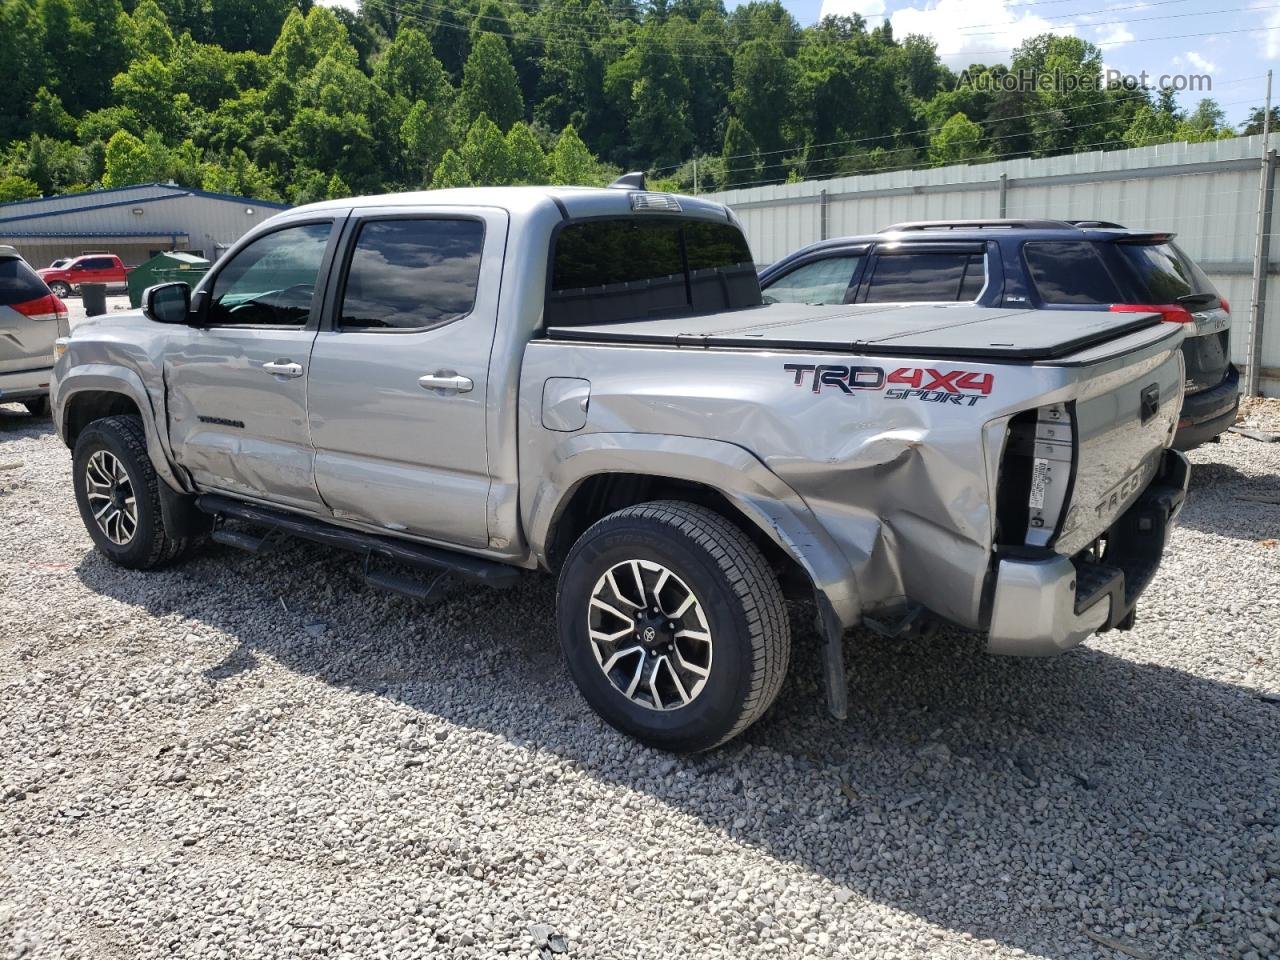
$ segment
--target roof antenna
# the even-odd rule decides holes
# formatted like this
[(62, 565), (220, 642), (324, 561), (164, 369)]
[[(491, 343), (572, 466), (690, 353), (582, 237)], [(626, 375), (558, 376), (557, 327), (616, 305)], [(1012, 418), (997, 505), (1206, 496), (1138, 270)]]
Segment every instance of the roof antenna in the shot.
[(647, 189), (645, 173), (641, 171), (625, 173), (610, 184), (611, 188), (634, 190), (640, 190), (642, 191)]

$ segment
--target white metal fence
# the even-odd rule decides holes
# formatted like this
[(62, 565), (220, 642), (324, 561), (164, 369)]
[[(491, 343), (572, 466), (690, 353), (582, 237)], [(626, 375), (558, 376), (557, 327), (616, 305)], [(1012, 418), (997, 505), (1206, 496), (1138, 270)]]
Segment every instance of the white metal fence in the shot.
[[(1177, 231), (1179, 244), (1200, 264), (1232, 306), (1232, 360), (1244, 371), (1247, 361), (1263, 143), (1260, 136), (1193, 144), (1171, 144), (1126, 150), (865, 175), (726, 191), (711, 196), (730, 205), (741, 217), (758, 263), (770, 263), (801, 246), (828, 237), (873, 233), (891, 223), (911, 220), (1009, 217), (1110, 220), (1134, 228)], [(1262, 392), (1280, 397), (1280, 242), (1276, 242), (1267, 259), (1260, 371)], [(1280, 227), (1280, 204), (1271, 203), (1266, 231), (1270, 241)], [(1270, 154), (1268, 199), (1275, 197), (1276, 152)]]

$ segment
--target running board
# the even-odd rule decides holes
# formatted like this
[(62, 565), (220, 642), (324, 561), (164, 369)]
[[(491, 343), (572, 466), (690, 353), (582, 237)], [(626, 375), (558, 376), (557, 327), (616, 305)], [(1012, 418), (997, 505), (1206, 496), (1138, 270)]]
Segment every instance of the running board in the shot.
[(250, 532), (219, 527), (213, 530), (209, 535), (213, 541), (221, 544), (234, 547), (254, 555), (260, 555), (267, 552), (275, 543), (270, 533), (263, 535), (258, 535)]
[[(447, 572), (463, 580), (498, 588), (512, 586), (521, 575), (515, 567), (461, 553), (339, 527), (322, 520), (263, 507), (215, 494), (203, 494), (196, 499), (196, 506), (206, 514), (238, 520), (268, 529), (267, 534), (260, 538), (252, 534), (222, 529), (216, 532), (228, 534), (226, 539), (215, 536), (216, 540), (236, 546), (261, 541), (252, 552), (259, 552), (274, 533), (287, 534), (318, 543), (372, 556), (381, 557), (423, 569)], [(392, 575), (376, 575), (381, 582), (374, 581), (374, 585), (396, 590), (401, 579)], [(418, 591), (431, 590), (414, 585)]]

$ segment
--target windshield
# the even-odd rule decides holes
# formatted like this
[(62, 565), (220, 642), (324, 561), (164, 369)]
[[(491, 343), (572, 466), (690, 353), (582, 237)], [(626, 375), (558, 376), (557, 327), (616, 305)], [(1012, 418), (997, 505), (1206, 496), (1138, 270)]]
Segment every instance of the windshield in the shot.
[(1122, 259), (1129, 267), (1138, 283), (1140, 294), (1153, 303), (1174, 303), (1184, 297), (1199, 295), (1218, 297), (1217, 291), (1200, 269), (1172, 242), (1150, 244), (1116, 243)]

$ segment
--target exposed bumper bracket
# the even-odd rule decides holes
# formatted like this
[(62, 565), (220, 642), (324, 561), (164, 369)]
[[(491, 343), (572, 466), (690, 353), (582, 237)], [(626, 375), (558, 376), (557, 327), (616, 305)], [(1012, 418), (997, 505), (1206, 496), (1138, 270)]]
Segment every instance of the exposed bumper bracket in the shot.
[(1050, 656), (1077, 645), (1092, 633), (1132, 627), (1137, 600), (1156, 574), (1173, 522), (1185, 502), (1190, 467), (1182, 453), (1166, 450), (1154, 480), (1107, 532), (1107, 549), (1100, 561), (1054, 555), (1030, 559), (1003, 558), (999, 560), (987, 648), (989, 653), (1024, 656)]

